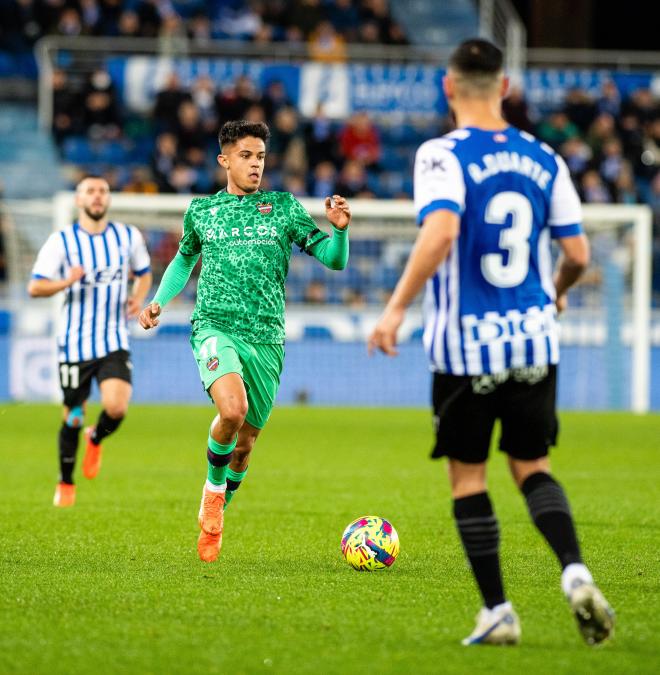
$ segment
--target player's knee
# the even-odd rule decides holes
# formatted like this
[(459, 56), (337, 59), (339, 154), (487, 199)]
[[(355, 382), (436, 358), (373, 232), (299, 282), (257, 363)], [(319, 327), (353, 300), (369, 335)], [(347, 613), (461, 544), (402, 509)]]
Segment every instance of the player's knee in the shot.
[(66, 417), (65, 422), (66, 425), (71, 428), (77, 429), (81, 428), (84, 422), (84, 409), (80, 406), (76, 406), (71, 408), (70, 408)]
[(233, 452), (233, 459), (242, 466), (243, 464), (247, 464), (251, 453), (253, 444), (247, 445), (241, 444), (237, 444)]
[(235, 428), (237, 432), (242, 425), (248, 412), (248, 406), (247, 401), (232, 401), (223, 405), (221, 412), (221, 419), (225, 424)]
[(116, 420), (125, 417), (128, 411), (128, 404), (122, 401), (112, 401), (104, 404), (103, 408), (108, 416)]

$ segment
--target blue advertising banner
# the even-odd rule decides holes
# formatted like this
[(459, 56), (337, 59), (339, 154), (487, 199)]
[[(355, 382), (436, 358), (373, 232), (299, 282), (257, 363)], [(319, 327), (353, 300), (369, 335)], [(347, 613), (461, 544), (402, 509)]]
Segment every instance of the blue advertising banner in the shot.
[[(177, 72), (183, 86), (189, 87), (200, 76), (209, 75), (220, 89), (228, 87), (241, 75), (249, 76), (259, 88), (263, 88), (272, 80), (281, 80), (290, 99), (305, 116), (312, 116), (320, 104), (330, 118), (344, 118), (357, 110), (365, 110), (374, 115), (392, 114), (426, 116), (441, 115), (447, 113), (447, 104), (442, 89), (443, 68), (422, 64), (326, 64), (310, 62), (302, 64), (234, 59), (137, 57), (108, 58), (107, 67), (128, 108), (137, 112), (147, 112), (152, 106), (156, 94), (164, 85), (170, 72)], [(523, 73), (522, 83), (528, 103), (542, 113), (560, 106), (569, 90), (579, 87), (595, 98), (599, 95), (604, 82), (614, 80), (623, 99), (639, 88), (658, 88), (660, 80), (649, 73), (626, 73), (602, 70), (576, 69), (529, 69)]]

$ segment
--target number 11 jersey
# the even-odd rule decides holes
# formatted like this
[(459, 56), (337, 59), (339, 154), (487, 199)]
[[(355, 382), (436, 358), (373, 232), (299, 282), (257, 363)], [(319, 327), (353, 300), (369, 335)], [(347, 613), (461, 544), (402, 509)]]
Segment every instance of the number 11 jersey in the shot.
[(582, 231), (581, 205), (564, 160), (548, 146), (529, 134), (512, 127), (499, 131), (489, 131), (468, 126), (422, 144), (416, 154), (414, 180), (415, 206), (419, 224), (430, 213), (444, 208), (460, 215), (460, 233), (447, 258), (427, 283), (424, 305), (424, 343), (433, 371), (457, 375), (493, 374), (516, 368), (554, 364), (559, 362), (558, 330), (552, 274), (551, 239), (579, 235)]

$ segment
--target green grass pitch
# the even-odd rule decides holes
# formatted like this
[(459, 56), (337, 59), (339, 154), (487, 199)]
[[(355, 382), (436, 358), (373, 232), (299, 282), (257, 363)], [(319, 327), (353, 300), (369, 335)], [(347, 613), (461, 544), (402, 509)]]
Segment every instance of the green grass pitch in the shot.
[[(60, 410), (54, 406), (3, 405), (0, 410), (0, 673), (572, 673), (660, 673), (660, 417), (617, 414), (563, 414), (560, 444), (553, 457), (555, 471), (569, 492), (587, 563), (617, 611), (618, 624), (614, 642), (596, 650), (583, 645), (559, 588), (559, 568), (528, 519), (524, 505), (506, 474), (504, 458), (494, 452), (490, 488), (503, 531), (503, 565), (507, 590), (521, 617), (524, 640), (519, 648), (463, 648), (458, 641), (471, 631), (479, 602), (454, 532), (444, 463), (428, 460), (431, 437), (429, 413), (424, 410), (277, 408), (256, 448), (248, 477), (227, 512), (222, 555), (216, 564), (203, 564), (196, 558), (196, 518), (205, 468), (204, 446), (212, 407), (133, 406), (122, 429), (106, 443), (102, 472), (93, 482), (78, 478), (78, 501), (74, 509), (58, 510), (51, 506), (56, 474), (55, 440)], [(364, 513), (390, 518), (400, 535), (402, 552), (391, 570), (358, 574), (341, 559), (340, 537), (345, 525)]]

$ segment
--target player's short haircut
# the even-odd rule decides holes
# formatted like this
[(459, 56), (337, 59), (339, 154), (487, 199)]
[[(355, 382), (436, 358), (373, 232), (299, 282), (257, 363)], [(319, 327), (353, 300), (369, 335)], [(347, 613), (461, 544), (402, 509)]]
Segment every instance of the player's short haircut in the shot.
[(474, 38), (462, 42), (454, 51), (449, 58), (448, 67), (454, 74), (459, 84), (467, 85), (472, 89), (490, 89), (498, 82), (503, 72), (503, 52), (492, 43), (484, 39)]
[(84, 175), (78, 182), (76, 186), (76, 191), (79, 190), (84, 181), (91, 179), (98, 180), (102, 180), (109, 184), (107, 180), (104, 176), (97, 174), (90, 173)]
[(251, 122), (244, 120), (227, 121), (221, 128), (218, 138), (221, 150), (227, 145), (235, 144), (238, 140), (247, 137), (255, 137), (267, 142), (270, 136), (270, 131), (267, 125), (262, 122)]

